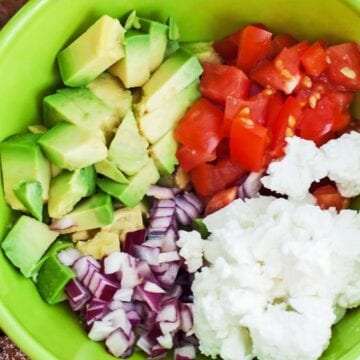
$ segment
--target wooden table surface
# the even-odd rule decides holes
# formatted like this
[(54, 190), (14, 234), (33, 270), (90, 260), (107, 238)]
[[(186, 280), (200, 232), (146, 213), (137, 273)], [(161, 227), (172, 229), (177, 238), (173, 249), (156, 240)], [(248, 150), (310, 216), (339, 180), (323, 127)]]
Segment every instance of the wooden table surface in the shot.
[[(28, 359), (9, 339), (9, 338), (4, 335), (0, 329), (0, 360), (24, 360)], [(0, 29), (4, 25), (11, 16), (28, 0), (0, 0)]]

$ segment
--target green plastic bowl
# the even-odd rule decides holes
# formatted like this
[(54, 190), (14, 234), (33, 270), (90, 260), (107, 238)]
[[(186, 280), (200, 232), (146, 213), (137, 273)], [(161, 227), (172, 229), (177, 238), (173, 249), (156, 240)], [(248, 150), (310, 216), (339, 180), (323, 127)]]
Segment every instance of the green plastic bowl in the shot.
[[(334, 42), (348, 40), (360, 42), (360, 0), (164, 0), (31, 0), (10, 22), (0, 33), (0, 141), (8, 136), (25, 130), (27, 125), (38, 122), (41, 118), (41, 99), (61, 84), (55, 62), (56, 54), (67, 44), (103, 14), (119, 17), (135, 8), (141, 16), (164, 20), (170, 15), (179, 23), (183, 40), (207, 40), (221, 37), (248, 23), (263, 23), (275, 32), (288, 32), (301, 39), (324, 39)], [(14, 269), (0, 251), (0, 327), (34, 360), (87, 360), (112, 359), (100, 344), (88, 340), (76, 317), (65, 305), (49, 306), (42, 301), (31, 281), (25, 279)], [(360, 313), (352, 311), (335, 328), (330, 346), (323, 358), (349, 360), (360, 359)], [(0, 239), (5, 235), (11, 221), (11, 214), (0, 193)], [(135, 354), (132, 359), (144, 359), (143, 355)]]

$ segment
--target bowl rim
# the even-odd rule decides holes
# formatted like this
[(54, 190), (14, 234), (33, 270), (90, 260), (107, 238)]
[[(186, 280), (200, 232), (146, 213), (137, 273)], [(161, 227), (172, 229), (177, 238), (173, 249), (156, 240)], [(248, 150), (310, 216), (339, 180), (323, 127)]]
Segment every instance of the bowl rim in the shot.
[[(16, 344), (21, 347), (21, 351), (22, 351), (31, 358), (36, 359), (58, 360), (53, 353), (35, 339), (30, 333), (30, 332), (20, 326), (16, 319), (3, 303), (0, 300), (0, 329)], [(35, 15), (40, 12), (50, 4), (51, 0), (29, 0), (8, 22), (0, 31), (0, 53), (6, 52), (6, 50), (13, 42), (16, 38), (18, 34)], [(341, 2), (345, 3), (350, 9), (360, 15), (360, 0), (338, 0)], [(354, 350), (354, 346), (353, 348), (348, 351)]]

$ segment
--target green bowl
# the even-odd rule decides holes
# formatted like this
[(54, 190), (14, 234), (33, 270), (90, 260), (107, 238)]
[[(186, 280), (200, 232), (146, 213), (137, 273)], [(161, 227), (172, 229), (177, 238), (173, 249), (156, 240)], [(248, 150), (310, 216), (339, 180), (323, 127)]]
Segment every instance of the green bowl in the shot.
[[(301, 39), (324, 39), (334, 42), (348, 40), (360, 42), (360, 0), (180, 0), (31, 0), (10, 22), (0, 33), (0, 141), (8, 136), (25, 130), (27, 125), (38, 122), (41, 118), (41, 99), (61, 84), (55, 62), (56, 54), (67, 44), (103, 14), (119, 17), (135, 8), (141, 16), (164, 20), (170, 15), (179, 23), (183, 40), (205, 40), (219, 38), (248, 23), (263, 23), (275, 32), (288, 32)], [(32, 283), (21, 276), (9, 263), (0, 251), (0, 327), (34, 360), (87, 360), (112, 359), (100, 344), (88, 340), (76, 317), (65, 305), (49, 306), (42, 301)], [(330, 346), (323, 359), (360, 359), (360, 313), (352, 311), (335, 328)], [(11, 214), (0, 193), (0, 240), (9, 228)], [(143, 359), (143, 355), (135, 354), (132, 359)]]

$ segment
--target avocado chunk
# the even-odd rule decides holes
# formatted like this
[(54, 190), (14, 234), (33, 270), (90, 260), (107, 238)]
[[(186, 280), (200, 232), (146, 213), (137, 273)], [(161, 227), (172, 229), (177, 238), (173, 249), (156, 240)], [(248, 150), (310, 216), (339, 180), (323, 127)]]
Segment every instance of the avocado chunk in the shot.
[(67, 284), (71, 279), (75, 278), (75, 273), (68, 266), (64, 266), (58, 259), (56, 253), (47, 258), (41, 267), (38, 274), (36, 286), (41, 296), (47, 303), (52, 304), (58, 303), (67, 299), (64, 289)]
[(96, 164), (95, 165), (95, 169), (97, 173), (102, 175), (117, 182), (127, 184), (128, 182), (127, 178), (125, 176), (119, 169), (115, 164), (113, 161), (106, 159)]
[(75, 205), (83, 198), (91, 195), (95, 192), (96, 182), (96, 175), (93, 167), (90, 166), (85, 168), (79, 169), (72, 172), (64, 171), (54, 178), (52, 179), (50, 187), (48, 207), (49, 216), (56, 219), (60, 218), (72, 211)]
[(44, 120), (45, 124), (50, 128), (60, 122), (64, 121), (88, 130), (97, 135), (103, 140), (111, 138), (113, 128), (118, 126), (120, 119), (110, 107), (88, 89), (84, 88), (66, 88), (58, 90), (56, 94), (51, 95), (44, 98), (43, 108)]
[(38, 181), (42, 189), (42, 202), (46, 202), (48, 198), (50, 179), (50, 163), (44, 156), (37, 142), (40, 136), (36, 134), (28, 134), (24, 135), (16, 135), (8, 139), (0, 144), (1, 165), (2, 169), (3, 186), (6, 202), (15, 210), (19, 210), (26, 211), (27, 209), (18, 198), (14, 191), (23, 181)]
[(150, 36), (141, 32), (133, 30), (128, 30), (125, 35), (125, 40), (124, 47), (125, 57), (112, 66), (109, 71), (114, 75), (121, 79), (126, 88), (141, 87), (147, 82), (150, 77)]
[[(53, 222), (51, 226), (54, 229), (60, 228), (63, 234), (86, 230), (96, 229), (111, 224), (113, 220), (114, 214), (111, 197), (109, 195), (102, 193), (98, 193), (87, 199), (83, 200), (80, 204), (76, 206), (74, 210), (62, 218)], [(70, 227), (62, 228), (64, 223), (67, 224), (74, 224)]]
[(128, 16), (125, 22), (124, 28), (127, 30), (134, 29), (140, 29), (141, 27), (139, 20), (138, 16), (137, 18), (136, 10), (133, 10)]
[(33, 134), (41, 134), (45, 133), (48, 129), (44, 126), (39, 124), (34, 124), (36, 125), (29, 125), (28, 127), (28, 131)]
[(14, 266), (18, 267), (23, 275), (28, 278), (32, 276), (38, 268), (37, 269), (37, 264), (48, 248), (55, 240), (58, 237), (59, 233), (55, 231), (51, 231), (48, 226), (30, 217), (24, 215), (19, 218), (2, 243), (2, 247), (6, 255), (13, 264)]
[(192, 103), (200, 97), (199, 86), (199, 80), (197, 79), (184, 89), (175, 97), (167, 101), (159, 108), (151, 112), (142, 115), (137, 113), (140, 111), (138, 106), (135, 107), (139, 126), (142, 133), (151, 144), (155, 143), (161, 139), (169, 130), (174, 129)]
[(154, 73), (148, 82), (143, 87), (143, 92), (144, 96), (140, 103), (140, 108), (142, 113), (150, 112), (162, 106), (166, 102), (174, 98), (180, 92), (200, 76), (203, 70), (197, 58), (186, 50), (180, 48), (165, 61)]
[(39, 181), (25, 181), (20, 183), (17, 187), (14, 188), (14, 191), (17, 197), (25, 207), (37, 220), (42, 221), (43, 213), (42, 187)]
[[(103, 101), (106, 105), (114, 111), (118, 119), (121, 120), (131, 108), (132, 102), (132, 95), (130, 91), (125, 89), (123, 85), (118, 78), (115, 77), (108, 73), (103, 73), (89, 84), (88, 84), (87, 88), (97, 97)], [(119, 121), (116, 126), (121, 122)]]
[(169, 131), (167, 134), (151, 147), (149, 151), (150, 155), (154, 161), (157, 168), (160, 174), (160, 175), (171, 174), (175, 171), (175, 167), (178, 163), (176, 156), (177, 147), (178, 147), (176, 140), (174, 138), (173, 131)]
[(109, 160), (113, 161), (121, 171), (128, 175), (133, 175), (137, 173), (142, 169), (149, 159), (147, 151), (148, 143), (144, 137), (140, 135), (136, 120), (132, 112), (129, 111), (118, 128), (114, 138), (109, 148), (108, 156)]
[(129, 184), (120, 184), (109, 179), (98, 179), (97, 185), (105, 192), (122, 202), (125, 206), (132, 207), (138, 205), (145, 195), (151, 185), (156, 183), (159, 178), (159, 174), (157, 169), (153, 161), (149, 160), (147, 164), (135, 175), (129, 178)]
[(182, 43), (182, 47), (190, 52), (195, 55), (202, 64), (206, 62), (217, 64), (221, 64), (222, 60), (218, 53), (214, 50), (213, 46), (213, 42), (209, 41), (210, 42), (196, 42)]
[(179, 41), (175, 40), (169, 40), (167, 44), (167, 47), (165, 53), (165, 59), (167, 59), (173, 54), (180, 48), (180, 44)]
[(160, 66), (164, 59), (165, 53), (167, 46), (167, 40), (168, 26), (159, 22), (153, 21), (147, 19), (139, 18), (140, 26), (142, 31), (150, 35), (150, 71), (151, 73), (155, 70)]
[(92, 255), (96, 259), (101, 259), (115, 252), (120, 252), (120, 243), (118, 234), (105, 230), (101, 230), (93, 238), (86, 241), (79, 241), (76, 243), (76, 247), (82, 254), (87, 255)]
[(103, 228), (102, 230), (111, 232), (117, 234), (121, 242), (125, 242), (126, 235), (127, 233), (142, 229), (144, 228), (142, 213), (142, 208), (140, 204), (132, 208), (127, 208), (129, 207), (119, 209), (115, 211), (113, 223)]
[(125, 31), (118, 20), (105, 15), (97, 21), (84, 33), (66, 48), (59, 53), (58, 60), (60, 71), (63, 81), (68, 86), (77, 87), (86, 85), (93, 80), (107, 69), (113, 64), (124, 56), (123, 46), (124, 36)]
[(103, 160), (107, 157), (107, 149), (104, 143), (97, 137), (86, 130), (68, 123), (60, 123), (41, 136), (38, 142), (47, 156), (54, 164), (60, 168), (70, 170), (75, 170), (86, 167)]

